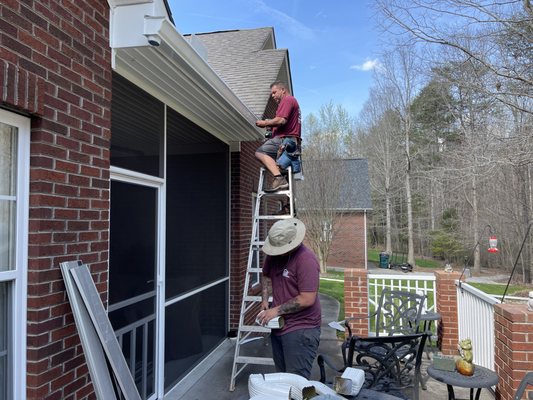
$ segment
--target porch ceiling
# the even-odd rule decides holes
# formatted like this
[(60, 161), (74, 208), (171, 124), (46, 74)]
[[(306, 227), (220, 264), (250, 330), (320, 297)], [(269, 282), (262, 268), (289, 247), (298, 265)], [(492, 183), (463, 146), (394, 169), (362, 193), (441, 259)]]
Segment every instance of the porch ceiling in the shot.
[[(204, 60), (177, 31), (167, 18), (145, 17), (143, 36), (145, 36), (145, 45), (139, 45), (138, 38), (136, 43), (125, 43), (124, 39), (111, 41), (120, 45), (113, 48), (113, 66), (116, 71), (196, 124), (226, 143), (258, 140), (263, 137), (262, 131), (255, 126), (256, 117)], [(152, 43), (160, 42), (158, 46), (148, 45), (148, 37)]]

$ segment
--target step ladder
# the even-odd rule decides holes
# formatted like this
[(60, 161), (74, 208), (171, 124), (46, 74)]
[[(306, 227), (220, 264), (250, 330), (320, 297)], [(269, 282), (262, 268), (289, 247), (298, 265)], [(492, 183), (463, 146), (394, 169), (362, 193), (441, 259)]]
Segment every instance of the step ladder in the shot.
[[(260, 252), (266, 238), (260, 237), (266, 235), (266, 229), (260, 229), (261, 222), (270, 220), (274, 222), (278, 220), (293, 218), (295, 217), (295, 208), (293, 184), (294, 179), (290, 166), (287, 170), (287, 178), (289, 185), (288, 189), (270, 193), (264, 191), (265, 176), (266, 172), (265, 168), (261, 168), (258, 186), (258, 190), (253, 218), (253, 223), (245, 281), (237, 334), (230, 386), (230, 391), (235, 391), (235, 381), (238, 376), (248, 364), (267, 365), (274, 365), (274, 360), (270, 357), (263, 357), (247, 356), (241, 355), (241, 347), (255, 340), (270, 334), (271, 329), (255, 324), (255, 315), (247, 315), (249, 310), (256, 309), (257, 314), (260, 310), (258, 306), (262, 301), (261, 294), (253, 296), (249, 295), (249, 290), (252, 279), (252, 276), (259, 276), (262, 271), (262, 267), (259, 262), (260, 258)], [(273, 198), (275, 197), (283, 197), (288, 199), (289, 208), (288, 213), (281, 215), (262, 215), (262, 201), (268, 198)], [(248, 325), (245, 316), (252, 320), (252, 325)]]

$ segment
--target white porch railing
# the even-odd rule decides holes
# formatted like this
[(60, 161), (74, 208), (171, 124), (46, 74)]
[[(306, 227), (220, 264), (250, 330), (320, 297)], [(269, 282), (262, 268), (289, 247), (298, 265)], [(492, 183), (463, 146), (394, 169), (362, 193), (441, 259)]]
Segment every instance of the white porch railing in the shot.
[[(399, 290), (413, 292), (427, 296), (423, 312), (437, 312), (435, 274), (398, 274), (368, 273), (369, 314), (375, 311), (383, 289)], [(369, 323), (369, 335), (375, 334), (374, 329)], [(436, 329), (437, 323), (432, 329)]]
[(472, 341), (473, 351), (474, 363), (494, 371), (495, 348), (494, 321), (494, 304), (501, 302), (489, 295), (464, 282), (460, 284), (457, 280), (457, 297), (458, 327), (459, 341), (469, 337)]

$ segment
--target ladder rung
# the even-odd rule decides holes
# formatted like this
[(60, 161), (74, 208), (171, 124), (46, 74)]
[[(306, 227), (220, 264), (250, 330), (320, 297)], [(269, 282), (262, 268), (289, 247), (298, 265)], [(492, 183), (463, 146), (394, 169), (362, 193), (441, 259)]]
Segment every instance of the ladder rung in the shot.
[(247, 301), (262, 302), (262, 297), (260, 296), (254, 296), (246, 295), (248, 296), (244, 296), (243, 300), (249, 302)]
[(294, 218), (291, 215), (287, 214), (288, 215), (270, 215), (258, 216), (257, 219), (260, 220), (278, 220)]
[(281, 190), (274, 192), (265, 192), (264, 190), (260, 190), (259, 192), (259, 196), (279, 196), (281, 195), (286, 196), (291, 195), (291, 190), (287, 189), (283, 190)]
[(241, 325), (240, 329), (242, 333), (243, 332), (249, 332), (266, 333), (270, 333), (271, 331), (271, 329), (258, 325)]
[(252, 267), (248, 268), (247, 272), (252, 273), (260, 273), (262, 272), (262, 268), (258, 267)]
[(270, 365), (274, 365), (274, 362), (272, 358), (262, 357), (253, 357), (239, 356), (235, 359), (237, 363), (244, 363), (248, 364), (249, 363), (253, 364)]

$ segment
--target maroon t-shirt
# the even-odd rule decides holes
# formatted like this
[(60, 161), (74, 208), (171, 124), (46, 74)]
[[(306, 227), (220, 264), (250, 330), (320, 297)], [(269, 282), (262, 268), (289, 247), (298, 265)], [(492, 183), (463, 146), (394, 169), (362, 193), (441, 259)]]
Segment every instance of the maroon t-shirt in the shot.
[(276, 117), (281, 117), (285, 119), (287, 123), (273, 128), (272, 131), (274, 137), (279, 136), (292, 136), (301, 137), (301, 114), (299, 105), (296, 99), (293, 96), (287, 95), (281, 99), (276, 112)]
[[(302, 244), (300, 247), (288, 255), (271, 257), (270, 255), (266, 257), (263, 269), (263, 274), (271, 279), (272, 283), (273, 299), (272, 307), (278, 306), (295, 297), (301, 292), (318, 292), (320, 268), (319, 263), (314, 253)], [(284, 314), (285, 324), (283, 328), (278, 330), (272, 330), (272, 334), (277, 335), (281, 335), (299, 329), (320, 327), (321, 323), (321, 310), (319, 298), (317, 293), (316, 299), (313, 305), (298, 312), (289, 314)]]

